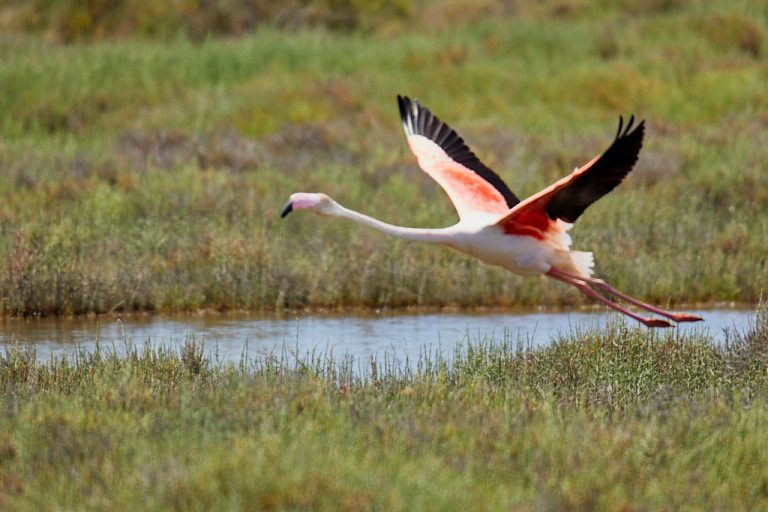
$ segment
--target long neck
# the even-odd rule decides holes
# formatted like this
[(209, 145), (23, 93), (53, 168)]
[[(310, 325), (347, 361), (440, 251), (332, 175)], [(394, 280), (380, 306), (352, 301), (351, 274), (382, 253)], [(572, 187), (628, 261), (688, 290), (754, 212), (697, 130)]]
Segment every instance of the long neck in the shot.
[(450, 228), (434, 229), (412, 228), (392, 225), (371, 217), (344, 207), (336, 203), (334, 208), (330, 215), (347, 219), (368, 226), (391, 236), (408, 240), (432, 243), (446, 243), (450, 241), (449, 232)]

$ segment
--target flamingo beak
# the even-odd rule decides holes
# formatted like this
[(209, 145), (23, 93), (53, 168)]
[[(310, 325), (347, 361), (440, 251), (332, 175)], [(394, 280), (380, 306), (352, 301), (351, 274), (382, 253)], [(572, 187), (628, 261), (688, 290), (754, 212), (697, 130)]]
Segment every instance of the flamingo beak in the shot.
[(290, 199), (284, 206), (279, 217), (284, 218), (293, 211), (293, 203)]

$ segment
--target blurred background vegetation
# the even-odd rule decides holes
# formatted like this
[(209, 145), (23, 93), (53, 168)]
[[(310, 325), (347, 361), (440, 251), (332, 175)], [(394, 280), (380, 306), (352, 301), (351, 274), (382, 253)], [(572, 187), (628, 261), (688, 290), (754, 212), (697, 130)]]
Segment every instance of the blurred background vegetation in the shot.
[[(478, 0), (420, 0), (413, 2), (401, 0), (288, 0), (279, 2), (270, 0), (177, 0), (169, 2), (156, 2), (145, 0), (4, 0), (1, 6), (0, 27), (7, 32), (39, 35), (56, 42), (90, 42), (138, 37), (161, 39), (184, 37), (194, 40), (224, 36), (243, 36), (265, 26), (291, 30), (313, 27), (345, 32), (372, 30), (383, 31), (396, 29), (449, 30), (498, 17), (530, 17), (544, 21), (552, 18), (569, 19), (620, 12), (626, 16), (643, 16), (683, 11), (696, 7), (705, 10), (711, 5), (703, 0), (625, 0), (618, 2), (603, 0)], [(764, 27), (747, 12), (743, 12), (744, 3), (736, 2), (728, 15), (718, 14), (698, 21), (699, 29), (714, 41), (723, 44), (736, 44), (749, 53), (759, 57), (763, 47)]]
[(397, 20), (405, 19), (412, 14), (411, 2), (400, 0), (390, 1), (376, 0), (180, 0), (169, 2), (156, 2), (149, 0), (33, 0), (12, 2), (4, 9), (4, 28), (25, 33), (33, 32), (61, 42), (113, 40), (135, 36), (145, 36), (157, 38), (172, 38), (181, 36), (196, 40), (219, 36), (243, 36), (265, 25), (288, 29), (307, 27), (323, 27), (333, 30), (354, 30), (371, 28)]
[(293, 190), (325, 191), (346, 205), (394, 223), (426, 227), (449, 225), (456, 218), (443, 192), (420, 171), (405, 144), (394, 100), (397, 93), (415, 96), (452, 125), (519, 196), (530, 194), (606, 149), (619, 116), (633, 113), (648, 120), (646, 142), (635, 172), (621, 188), (592, 207), (572, 231), (575, 249), (595, 251), (598, 273), (629, 292), (659, 303), (757, 302), (768, 281), (768, 4), (755, 0), (713, 4), (702, 0), (552, 1), (449, 1), (390, 2), (355, 0), (292, 1), (0, 0), (0, 313), (8, 315), (79, 314), (96, 312), (363, 307), (367, 308), (571, 305), (585, 302), (578, 294), (555, 283), (516, 277), (446, 250), (395, 241), (353, 226), (303, 216), (275, 219), (281, 205)]

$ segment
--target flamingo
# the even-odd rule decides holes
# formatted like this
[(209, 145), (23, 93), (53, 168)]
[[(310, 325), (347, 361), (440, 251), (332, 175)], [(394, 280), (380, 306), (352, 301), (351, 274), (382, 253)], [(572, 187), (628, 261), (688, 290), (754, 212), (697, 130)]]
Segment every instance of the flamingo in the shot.
[(456, 132), (414, 99), (397, 95), (399, 110), (407, 141), (421, 168), (444, 189), (456, 209), (459, 222), (447, 228), (428, 229), (396, 226), (344, 207), (325, 194), (300, 192), (292, 194), (281, 212), (282, 219), (292, 211), (308, 210), (320, 215), (347, 219), (397, 238), (446, 246), (521, 275), (544, 275), (573, 286), (586, 295), (649, 327), (672, 327), (671, 323), (664, 319), (636, 314), (609, 297), (614, 297), (674, 322), (690, 322), (703, 320), (693, 315), (668, 311), (643, 302), (618, 290), (603, 280), (592, 277), (594, 261), (592, 252), (572, 251), (568, 231), (586, 208), (619, 185), (632, 169), (638, 157), (644, 134), (644, 120), (635, 125), (633, 115), (625, 125), (621, 116), (615, 139), (606, 151), (539, 192), (521, 201), (505, 184), (497, 174), (481, 162)]

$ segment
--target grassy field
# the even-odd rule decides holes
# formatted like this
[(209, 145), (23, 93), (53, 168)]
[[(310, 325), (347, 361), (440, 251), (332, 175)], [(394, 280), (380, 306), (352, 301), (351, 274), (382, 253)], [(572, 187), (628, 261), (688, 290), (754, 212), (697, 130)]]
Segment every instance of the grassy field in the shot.
[[(0, 314), (17, 315), (224, 309), (459, 307), (580, 304), (586, 300), (560, 284), (516, 277), (449, 251), (398, 242), (350, 225), (297, 215), (281, 222), (275, 215), (291, 191), (325, 191), (348, 206), (398, 224), (439, 227), (456, 220), (445, 194), (420, 171), (405, 144), (395, 104), (395, 93), (414, 95), (458, 129), (485, 162), (496, 169), (518, 195), (530, 194), (605, 149), (613, 136), (619, 114), (635, 114), (648, 120), (647, 138), (635, 173), (621, 188), (592, 207), (572, 231), (576, 248), (596, 251), (598, 273), (628, 292), (663, 305), (717, 301), (756, 302), (768, 281), (768, 63), (768, 11), (761, 0), (716, 5), (695, 1), (626, 2), (622, 5), (568, 1), (500, 6), (494, 3), (426, 2), (392, 10), (379, 25), (364, 21), (378, 13), (373, 2), (346, 28), (338, 29), (315, 8), (317, 23), (267, 24), (233, 37), (167, 34), (130, 19), (116, 28), (113, 18), (93, 16), (72, 38), (61, 32), (77, 3), (63, 1), (30, 3), (51, 9), (38, 18), (13, 1), (4, 7), (0, 43)], [(191, 13), (184, 23), (204, 23), (206, 12)]]
[(655, 509), (728, 510), (765, 509), (768, 505), (768, 348), (768, 311), (763, 309), (749, 332), (731, 333), (728, 345), (717, 345), (702, 335), (684, 336), (612, 324), (606, 331), (570, 333), (546, 349), (528, 350), (503, 340), (471, 344), (457, 350), (451, 358), (424, 358), (410, 370), (398, 363), (372, 363), (362, 375), (351, 370), (350, 361), (284, 356), (221, 364), (206, 358), (202, 347), (192, 341), (179, 349), (157, 347), (129, 348), (126, 358), (103, 351), (67, 359), (37, 361), (33, 351), (11, 350), (0, 357), (0, 508), (7, 510), (643, 510)]
[[(647, 137), (636, 170), (622, 187), (592, 207), (572, 231), (576, 249), (596, 251), (598, 273), (633, 295), (664, 305), (726, 301), (757, 303), (768, 281), (768, 5), (758, 0), (493, 1), (261, 0), (158, 2), (147, 0), (10, 0), (0, 3), (0, 315), (42, 315), (232, 309), (376, 308), (577, 305), (587, 301), (559, 284), (513, 276), (446, 250), (399, 242), (352, 226), (298, 214), (280, 222), (279, 209), (293, 191), (325, 191), (346, 205), (397, 224), (430, 227), (452, 224), (456, 218), (444, 193), (420, 171), (406, 147), (395, 104), (396, 93), (416, 96), (463, 135), (469, 144), (521, 197), (534, 192), (602, 151), (612, 139), (619, 114), (647, 119)], [(194, 339), (179, 347), (149, 345), (40, 361), (33, 351), (9, 346), (0, 356), (0, 510), (530, 510), (767, 509), (768, 500), (768, 310), (763, 305), (753, 326), (718, 345), (705, 335), (639, 330), (634, 324), (612, 323), (603, 331), (570, 332), (546, 348), (528, 349), (508, 340), (476, 341), (447, 356), (425, 356), (411, 368), (394, 360), (372, 361), (361, 374), (351, 360), (286, 354), (228, 363), (214, 360)]]

